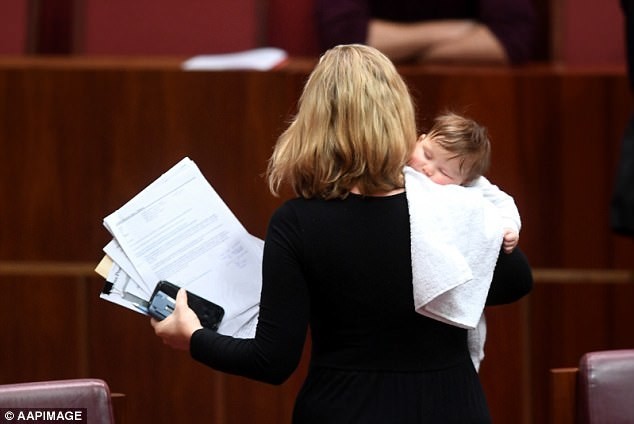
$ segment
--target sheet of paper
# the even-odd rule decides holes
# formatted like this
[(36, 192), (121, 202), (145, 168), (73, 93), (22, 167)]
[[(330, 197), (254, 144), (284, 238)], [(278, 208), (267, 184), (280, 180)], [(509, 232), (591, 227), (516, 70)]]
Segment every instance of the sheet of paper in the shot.
[[(261, 285), (262, 242), (249, 234), (206, 180), (192, 161), (185, 158), (123, 206), (104, 219), (104, 224), (116, 240), (132, 268), (125, 274), (138, 276), (138, 286), (147, 286), (151, 292), (159, 280), (167, 280), (220, 305), (225, 309), (225, 316), (218, 330), (222, 334), (232, 335), (248, 326), (257, 315)], [(115, 249), (107, 252), (114, 262), (118, 261)], [(124, 259), (120, 259), (122, 268), (126, 266)], [(125, 289), (135, 294), (134, 289)]]
[(195, 56), (189, 59), (182, 64), (183, 70), (259, 70), (263, 71), (272, 69), (282, 64), (288, 58), (288, 54), (282, 49), (269, 47), (266, 47), (233, 53), (221, 54), (201, 55)]
[(133, 290), (136, 285), (130, 277), (114, 262), (106, 278), (110, 288), (106, 291), (102, 291), (100, 298), (119, 305), (141, 314), (148, 315), (146, 307), (147, 299), (144, 297), (140, 297), (132, 293)]
[(154, 288), (144, 283), (140, 275), (116, 239), (112, 239), (104, 248), (104, 251), (113, 261), (117, 265), (119, 269), (117, 270), (119, 273), (124, 272), (131, 280), (135, 282), (135, 295), (144, 298), (148, 300)]

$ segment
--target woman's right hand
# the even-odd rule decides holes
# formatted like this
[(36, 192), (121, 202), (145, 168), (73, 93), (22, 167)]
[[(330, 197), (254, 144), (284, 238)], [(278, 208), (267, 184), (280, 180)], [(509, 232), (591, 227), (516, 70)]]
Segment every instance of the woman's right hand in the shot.
[(155, 331), (156, 335), (160, 337), (166, 345), (178, 350), (189, 350), (190, 341), (194, 332), (202, 327), (199, 319), (193, 310), (187, 305), (187, 294), (185, 289), (181, 288), (178, 292), (175, 301), (175, 308), (172, 314), (161, 321), (151, 318), (151, 324)]

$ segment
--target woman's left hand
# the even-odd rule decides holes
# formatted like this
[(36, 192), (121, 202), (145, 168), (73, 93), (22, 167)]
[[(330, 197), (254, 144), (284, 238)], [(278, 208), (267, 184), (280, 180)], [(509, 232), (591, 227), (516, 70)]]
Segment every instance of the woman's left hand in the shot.
[(178, 292), (175, 301), (175, 308), (172, 314), (161, 321), (151, 318), (151, 324), (155, 331), (156, 335), (160, 337), (164, 343), (175, 349), (182, 350), (189, 350), (190, 341), (193, 333), (202, 327), (199, 319), (193, 310), (187, 305), (187, 294), (185, 289), (181, 288)]

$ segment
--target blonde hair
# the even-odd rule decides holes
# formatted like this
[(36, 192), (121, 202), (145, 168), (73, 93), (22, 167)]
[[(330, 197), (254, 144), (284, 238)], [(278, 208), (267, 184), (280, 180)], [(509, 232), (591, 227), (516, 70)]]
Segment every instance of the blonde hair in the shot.
[(406, 85), (390, 60), (376, 49), (362, 45), (340, 45), (326, 52), (310, 75), (299, 101), (297, 114), (277, 142), (267, 168), (269, 188), (274, 195), (278, 195), (280, 186), (284, 183), (289, 184), (296, 194), (307, 198), (320, 197), (326, 199), (345, 198), (354, 186), (363, 194), (371, 194), (403, 187), (403, 169), (416, 142), (416, 128), (413, 102)]
[(426, 136), (429, 137), (440, 146), (447, 151), (454, 154), (454, 158), (460, 158), (460, 171), (464, 177), (467, 183), (472, 181), (485, 173), (488, 169), (490, 165), (490, 157), (491, 151), (490, 142), (487, 129), (479, 124), (475, 121), (452, 112), (448, 112), (438, 116), (434, 120), (434, 124)]

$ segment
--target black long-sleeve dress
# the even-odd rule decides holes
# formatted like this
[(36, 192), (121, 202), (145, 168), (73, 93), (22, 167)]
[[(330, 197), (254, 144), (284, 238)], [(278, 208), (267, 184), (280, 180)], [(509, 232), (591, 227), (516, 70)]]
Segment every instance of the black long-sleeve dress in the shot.
[[(490, 421), (485, 397), (469, 356), (466, 331), (425, 317), (415, 312), (413, 305), (409, 217), (405, 193), (384, 197), (367, 197), (351, 194), (344, 200), (294, 199), (281, 206), (272, 217), (266, 236), (263, 263), (263, 283), (258, 328), (254, 339), (236, 339), (203, 329), (194, 332), (190, 348), (193, 358), (216, 369), (275, 384), (285, 381), (298, 365), (309, 324), (311, 329), (312, 351), (308, 376), (297, 398), (293, 417), (294, 423), (477, 423)], [(500, 254), (487, 304), (507, 303), (518, 299), (530, 291), (532, 285), (531, 272), (525, 257), (517, 248), (514, 254)]]

